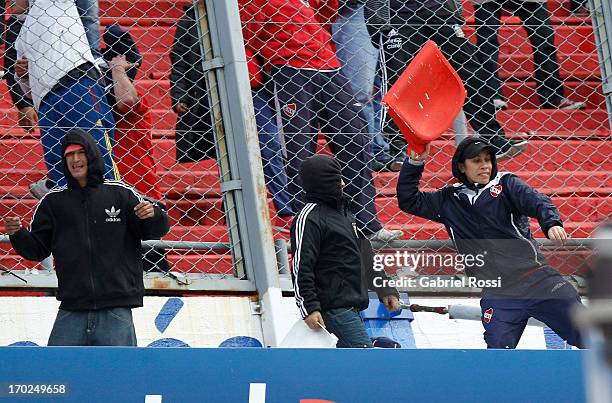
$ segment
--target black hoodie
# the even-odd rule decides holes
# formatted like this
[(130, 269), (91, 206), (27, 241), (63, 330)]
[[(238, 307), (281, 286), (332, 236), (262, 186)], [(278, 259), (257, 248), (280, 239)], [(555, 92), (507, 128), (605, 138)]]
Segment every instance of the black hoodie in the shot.
[(373, 253), (370, 243), (356, 225), (355, 220), (342, 196), (341, 175), (340, 164), (332, 158), (322, 155), (316, 155), (304, 161), (300, 169), (300, 179), (306, 193), (306, 204), (293, 221), (291, 229), (292, 265), (292, 273), (296, 302), (303, 318), (315, 311), (325, 311), (336, 308), (355, 308), (361, 310), (367, 308), (369, 301), (367, 289), (375, 290), (380, 298), (387, 295), (398, 295), (395, 288), (374, 286), (387, 277), (384, 271), (374, 271), (373, 266)]
[(132, 188), (120, 182), (103, 180), (104, 164), (100, 150), (93, 138), (82, 129), (71, 129), (63, 139), (62, 151), (70, 144), (78, 144), (84, 147), (88, 161), (87, 185), (83, 189), (69, 172), (65, 159), (63, 161), (68, 186), (54, 189), (42, 198), (34, 213), (30, 230), (21, 229), (10, 237), (13, 248), (27, 260), (41, 261), (52, 253), (54, 259), (58, 282), (57, 299), (61, 301), (60, 309), (79, 310), (142, 306), (144, 291), (140, 241), (148, 239), (159, 239), (169, 231), (167, 213), (156, 205), (154, 218), (142, 220), (135, 216), (134, 207), (143, 200)]

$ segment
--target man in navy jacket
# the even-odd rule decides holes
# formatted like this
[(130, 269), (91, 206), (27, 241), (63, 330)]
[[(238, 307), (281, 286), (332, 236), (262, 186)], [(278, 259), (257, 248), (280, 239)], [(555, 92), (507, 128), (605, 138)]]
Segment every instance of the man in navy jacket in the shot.
[(559, 273), (548, 265), (530, 231), (529, 217), (536, 218), (546, 237), (561, 245), (567, 237), (558, 211), (549, 198), (530, 187), (513, 174), (497, 171), (494, 147), (480, 138), (471, 137), (459, 144), (452, 160), (452, 175), (461, 182), (434, 192), (421, 192), (418, 188), (429, 149), (420, 156), (413, 153), (404, 164), (399, 177), (397, 188), (399, 206), (403, 211), (444, 224), (449, 235), (454, 242), (458, 253), (466, 256), (481, 257), (472, 259), (475, 264), (465, 269), (466, 276), (483, 280), (500, 280), (501, 286), (484, 288), (481, 297), (482, 321), (485, 329), (484, 338), (489, 348), (515, 348), (530, 316), (545, 323), (571, 345), (582, 347), (580, 335), (572, 323), (569, 314), (573, 306), (580, 303), (580, 298), (573, 286), (562, 278)]

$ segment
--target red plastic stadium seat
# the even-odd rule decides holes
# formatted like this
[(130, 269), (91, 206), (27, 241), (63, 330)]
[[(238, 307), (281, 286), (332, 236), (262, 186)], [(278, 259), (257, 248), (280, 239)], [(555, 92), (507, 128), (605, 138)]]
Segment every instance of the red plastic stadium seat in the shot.
[(382, 100), (383, 104), (387, 105), (389, 113), (408, 142), (410, 149), (420, 154), (424, 152), (427, 144), (436, 139), (451, 126), (454, 120), (462, 108), (466, 96), (466, 92), (461, 79), (434, 42), (430, 40), (422, 48)]

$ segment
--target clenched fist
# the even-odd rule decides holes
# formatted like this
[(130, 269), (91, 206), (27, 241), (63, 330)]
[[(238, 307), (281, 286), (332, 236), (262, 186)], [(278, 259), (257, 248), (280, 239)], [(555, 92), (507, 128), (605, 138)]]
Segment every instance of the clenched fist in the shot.
[(22, 226), (21, 223), (21, 219), (18, 217), (5, 217), (3, 221), (5, 229), (5, 231), (8, 235), (12, 235), (18, 231)]
[(143, 201), (135, 206), (134, 209), (136, 216), (140, 219), (146, 219), (154, 217), (155, 211), (153, 204), (147, 201)]

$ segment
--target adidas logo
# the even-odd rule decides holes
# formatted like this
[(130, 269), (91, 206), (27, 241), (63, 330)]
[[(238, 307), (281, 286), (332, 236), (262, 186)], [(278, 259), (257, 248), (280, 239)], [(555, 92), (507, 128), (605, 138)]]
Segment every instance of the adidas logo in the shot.
[(398, 31), (396, 29), (392, 28), (389, 32), (388, 36), (396, 36), (398, 35)]
[(105, 210), (106, 214), (110, 217), (105, 219), (106, 222), (121, 222), (121, 218), (118, 217), (121, 211), (120, 209), (115, 210), (115, 206), (112, 206), (110, 210), (106, 209)]

